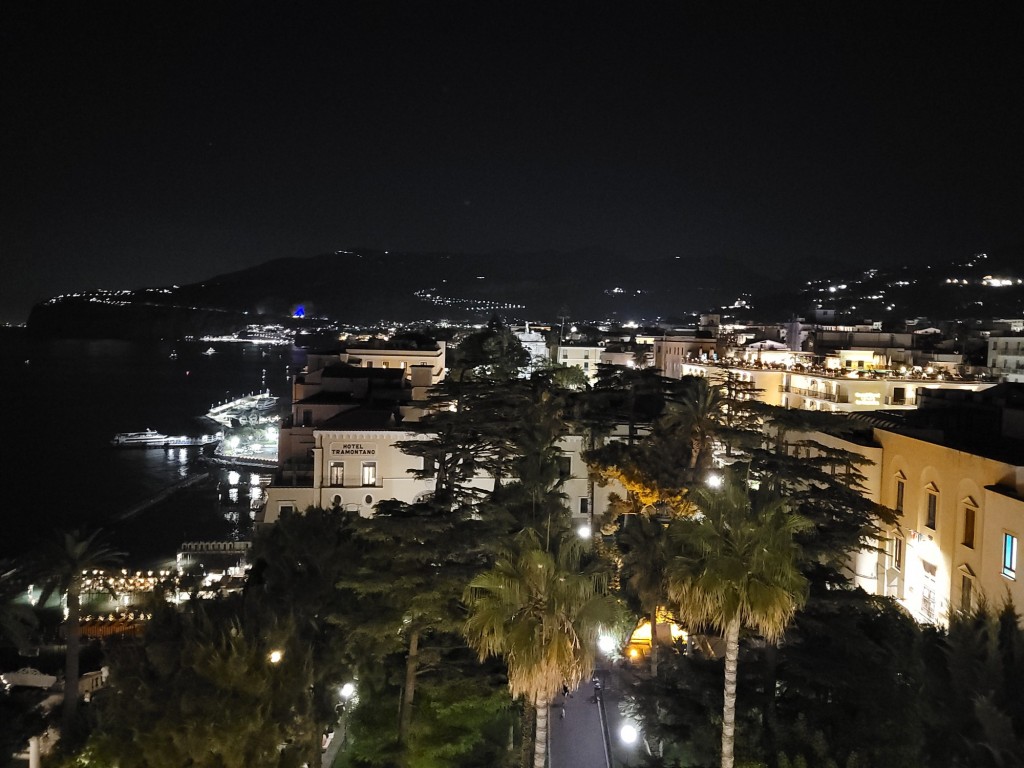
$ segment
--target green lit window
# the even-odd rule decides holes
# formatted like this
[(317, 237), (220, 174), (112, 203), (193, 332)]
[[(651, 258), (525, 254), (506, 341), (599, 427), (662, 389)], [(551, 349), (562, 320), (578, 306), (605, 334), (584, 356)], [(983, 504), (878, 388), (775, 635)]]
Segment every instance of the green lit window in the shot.
[(1004, 533), (1002, 567), (1002, 574), (1008, 578), (1015, 579), (1017, 563), (1017, 552), (1018, 544), (1017, 537), (1008, 533)]

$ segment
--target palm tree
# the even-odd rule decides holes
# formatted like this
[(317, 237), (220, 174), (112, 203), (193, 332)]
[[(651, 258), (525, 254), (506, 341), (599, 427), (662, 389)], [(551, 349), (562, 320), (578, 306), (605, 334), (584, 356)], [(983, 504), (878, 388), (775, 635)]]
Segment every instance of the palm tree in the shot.
[(574, 688), (593, 671), (599, 628), (614, 625), (618, 611), (616, 603), (606, 593), (606, 575), (581, 566), (583, 547), (570, 537), (561, 539), (555, 551), (545, 551), (536, 532), (528, 529), (516, 537), (511, 547), (501, 553), (493, 567), (472, 580), (464, 596), (470, 611), (463, 630), (466, 640), (482, 660), (491, 655), (504, 656), (508, 670), (509, 687), (513, 697), (523, 696), (536, 710), (534, 768), (545, 768), (549, 702), (564, 683)]
[(66, 652), (62, 723), (62, 734), (70, 736), (74, 724), (78, 698), (80, 632), (80, 600), (84, 572), (105, 567), (119, 562), (124, 554), (108, 546), (100, 537), (101, 532), (97, 530), (86, 536), (78, 532), (62, 533), (57, 540), (51, 541), (44, 549), (42, 562), (46, 572), (43, 578), (43, 593), (40, 600), (41, 605), (54, 593), (66, 595), (67, 614), (64, 624), (67, 647)]
[(721, 429), (725, 403), (721, 387), (702, 377), (688, 377), (684, 382), (680, 399), (672, 399), (667, 402), (664, 420), (675, 424), (687, 435), (690, 442), (689, 469), (694, 470), (704, 470), (710, 466), (714, 439)]
[(799, 605), (806, 599), (807, 583), (798, 566), (798, 548), (793, 535), (809, 524), (788, 510), (787, 502), (766, 485), (753, 494), (742, 480), (730, 475), (720, 490), (696, 489), (691, 498), (700, 513), (694, 517), (673, 522), (670, 534), (677, 553), (668, 566), (669, 595), (679, 605), (680, 613), (692, 629), (709, 626), (723, 632), (726, 641), (721, 768), (732, 768), (734, 761), (735, 711), (740, 628), (751, 628), (770, 641), (778, 641)]
[(636, 515), (623, 527), (618, 543), (622, 556), (622, 580), (639, 602), (641, 611), (649, 618), (651, 626), (650, 672), (652, 677), (658, 677), (658, 645), (656, 632), (658, 608), (667, 602), (666, 571), (668, 556), (666, 525), (656, 518), (644, 515)]

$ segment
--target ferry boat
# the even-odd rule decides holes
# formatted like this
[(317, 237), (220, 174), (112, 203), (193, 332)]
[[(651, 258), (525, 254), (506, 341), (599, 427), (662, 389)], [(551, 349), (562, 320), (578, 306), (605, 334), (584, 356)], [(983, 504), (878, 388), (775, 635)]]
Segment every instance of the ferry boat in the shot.
[(222, 433), (209, 434), (196, 437), (182, 436), (171, 436), (163, 434), (151, 429), (147, 429), (142, 431), (119, 433), (110, 441), (114, 447), (167, 448), (203, 446), (219, 442), (223, 437)]

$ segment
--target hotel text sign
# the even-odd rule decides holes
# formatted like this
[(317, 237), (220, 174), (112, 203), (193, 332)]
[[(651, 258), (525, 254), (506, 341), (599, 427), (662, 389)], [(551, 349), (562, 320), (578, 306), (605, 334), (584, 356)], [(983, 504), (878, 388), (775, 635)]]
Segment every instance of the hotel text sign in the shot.
[(330, 456), (371, 456), (376, 454), (376, 446), (372, 444), (348, 443), (341, 444), (336, 443), (331, 445), (330, 452)]

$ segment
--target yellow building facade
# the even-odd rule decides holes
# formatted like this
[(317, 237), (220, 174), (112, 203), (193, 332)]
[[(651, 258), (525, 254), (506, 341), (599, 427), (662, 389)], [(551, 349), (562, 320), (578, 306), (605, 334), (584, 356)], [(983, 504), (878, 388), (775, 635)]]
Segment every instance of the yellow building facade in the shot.
[[(887, 529), (874, 558), (876, 593), (893, 597), (919, 622), (945, 625), (953, 612), (970, 609), (982, 598), (998, 607), (1008, 595), (1017, 606), (1024, 606), (1024, 577), (1018, 557), (1018, 544), (1024, 533), (1024, 458), (991, 458), (876, 427), (874, 437), (881, 449), (881, 464), (870, 480), (881, 503), (900, 514), (897, 524)], [(862, 558), (858, 571), (867, 578), (860, 582), (867, 587), (870, 577)]]

